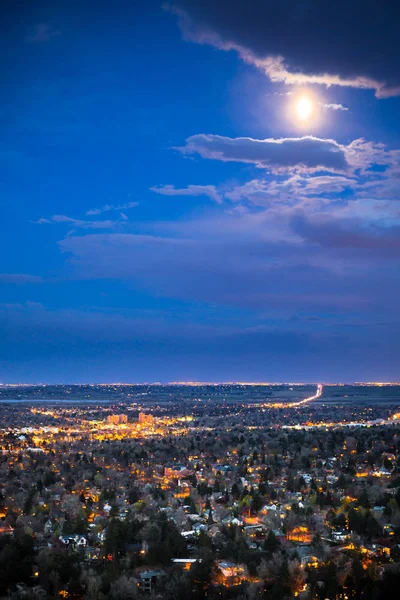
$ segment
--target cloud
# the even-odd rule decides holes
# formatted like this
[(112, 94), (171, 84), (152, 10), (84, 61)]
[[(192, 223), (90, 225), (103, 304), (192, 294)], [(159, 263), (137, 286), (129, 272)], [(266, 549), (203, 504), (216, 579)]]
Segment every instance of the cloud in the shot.
[(289, 92), (275, 92), (267, 93), (266, 96), (269, 97), (288, 97), (293, 95), (295, 93), (291, 91), (287, 91)]
[(368, 141), (362, 138), (358, 138), (346, 146), (346, 157), (348, 162), (354, 170), (358, 169), (365, 174), (369, 173), (373, 176), (373, 169), (377, 166), (384, 167), (386, 171), (386, 176), (390, 173), (394, 174), (399, 169), (400, 163), (400, 150), (390, 149), (384, 144), (379, 142)]
[(55, 38), (59, 37), (62, 33), (58, 30), (54, 29), (49, 25), (45, 23), (40, 23), (36, 25), (36, 26), (32, 34), (25, 39), (30, 43), (46, 43)]
[(187, 138), (185, 146), (178, 149), (184, 154), (198, 154), (202, 157), (227, 162), (232, 161), (252, 164), (260, 168), (275, 170), (287, 170), (297, 167), (305, 170), (323, 168), (344, 171), (348, 166), (344, 147), (332, 139), (322, 139), (311, 136), (307, 136), (300, 138), (267, 139), (261, 140), (248, 137), (232, 138), (209, 134), (198, 134)]
[[(388, 369), (394, 369), (388, 379), (394, 379), (399, 355), (397, 340), (400, 333), (399, 323), (388, 320), (378, 323), (361, 316), (352, 316), (351, 321), (340, 316), (307, 314), (297, 310), (288, 314), (280, 323), (269, 321), (267, 317), (255, 325), (249, 320), (234, 323), (220, 322), (211, 324), (178, 318), (171, 322), (166, 313), (157, 317), (136, 315), (132, 312), (102, 312), (98, 310), (51, 310), (44, 307), (24, 305), (0, 305), (0, 377), (3, 382), (28, 382), (68, 383), (120, 381), (130, 382), (183, 380), (224, 381), (244, 380), (257, 381), (285, 380), (356, 379), (370, 379), (371, 367), (377, 373), (389, 373)], [(388, 356), (392, 359), (388, 368)]]
[(154, 192), (162, 195), (173, 196), (206, 196), (218, 203), (222, 203), (221, 197), (215, 186), (211, 185), (190, 185), (184, 188), (177, 188), (172, 185), (160, 185), (149, 188)]
[(130, 202), (117, 205), (113, 205), (107, 204), (99, 208), (89, 209), (86, 213), (87, 216), (93, 216), (102, 214), (106, 212), (118, 211), (125, 210), (137, 207), (140, 204), (137, 202)]
[(60, 249), (67, 254), (70, 269), (80, 278), (131, 280), (136, 285), (157, 295), (256, 309), (268, 309), (276, 314), (295, 306), (314, 311), (347, 311), (351, 306), (364, 311), (364, 304), (374, 304), (388, 310), (395, 296), (384, 294), (384, 283), (400, 287), (400, 281), (393, 279), (393, 270), (385, 271), (386, 259), (400, 261), (400, 217), (398, 226), (387, 227), (382, 223), (381, 214), (372, 209), (367, 213), (360, 202), (357, 211), (349, 214), (344, 206), (337, 206), (326, 213), (323, 205), (310, 212), (299, 206), (279, 206), (253, 214), (225, 215), (215, 218), (171, 225), (170, 232), (157, 235), (111, 234), (94, 234), (68, 237), (60, 242)]
[(241, 185), (226, 186), (221, 193), (224, 199), (237, 203), (243, 201), (247, 201), (256, 206), (265, 206), (274, 203), (283, 204), (290, 201), (294, 204), (301, 203), (308, 197), (313, 197), (314, 203), (316, 203), (316, 196), (323, 196), (326, 198), (332, 195), (337, 195), (346, 190), (354, 190), (359, 185), (357, 178), (333, 174), (317, 175), (311, 175), (295, 174), (290, 176), (273, 179), (269, 178), (263, 179), (254, 179)]
[(303, 214), (293, 219), (292, 224), (294, 231), (302, 236), (304, 240), (312, 242), (324, 247), (365, 251), (371, 256), (383, 255), (388, 258), (400, 258), (400, 223), (389, 226), (356, 219), (348, 219), (330, 215), (320, 215), (312, 217)]
[(3, 283), (21, 284), (28, 283), (39, 283), (43, 281), (42, 277), (34, 275), (22, 273), (10, 274), (0, 273), (0, 284)]
[(118, 221), (108, 220), (97, 221), (91, 220), (85, 220), (72, 218), (65, 215), (54, 215), (49, 218), (41, 218), (33, 223), (41, 225), (44, 224), (65, 224), (70, 225), (77, 228), (88, 229), (108, 229), (112, 228), (117, 224), (125, 223), (126, 219), (122, 218)]
[[(256, 206), (267, 206), (274, 202), (285, 203), (303, 203), (307, 200), (315, 200), (322, 197), (339, 200), (339, 196), (359, 198), (400, 199), (399, 187), (400, 171), (400, 151), (388, 148), (385, 144), (359, 138), (345, 145), (331, 139), (322, 139), (310, 136), (298, 138), (269, 139), (261, 140), (248, 137), (232, 138), (210, 134), (197, 134), (187, 138), (185, 145), (178, 149), (185, 155), (197, 154), (203, 158), (226, 162), (237, 162), (253, 165), (265, 171), (265, 175), (241, 184), (230, 182), (218, 185), (189, 186), (178, 189), (171, 185), (153, 187), (151, 190), (168, 195), (208, 195), (220, 203), (228, 201), (238, 203), (243, 202)], [(240, 210), (238, 205), (234, 210)]]
[[(143, 319), (132, 314), (113, 314), (92, 310), (50, 310), (45, 308), (0, 306), (0, 349), (4, 359), (0, 364), (1, 380), (72, 382), (93, 381), (162, 381), (187, 379), (198, 380), (272, 379), (278, 375), (276, 369), (285, 354), (285, 369), (287, 374), (288, 365), (295, 366), (300, 371), (312, 358), (318, 360), (329, 339), (336, 349), (338, 336), (329, 334), (323, 339), (312, 333), (301, 331), (297, 322), (288, 322), (281, 328), (266, 324), (256, 326), (218, 323), (214, 325), (178, 320), (172, 323), (165, 317)], [(219, 359), (224, 356), (223, 366)], [(269, 370), (266, 378), (266, 364)]]
[(367, 6), (363, 0), (353, 0), (350, 5), (347, 0), (314, 2), (310, 0), (300, 3), (295, 0), (282, 0), (278, 3), (271, 0), (255, 0), (249, 3), (238, 0), (174, 0), (165, 7), (177, 16), (179, 25), (186, 39), (199, 43), (211, 45), (225, 51), (235, 50), (243, 61), (260, 69), (274, 82), (299, 85), (316, 84), (374, 90), (378, 99), (400, 94), (400, 77), (398, 69), (400, 54), (398, 39), (398, 9), (390, 3), (370, 2)]
[(299, 188), (301, 185), (303, 194), (339, 193), (344, 191), (345, 189), (353, 187), (357, 184), (357, 180), (354, 178), (336, 175), (318, 175), (314, 177), (307, 177), (299, 178)]
[(332, 110), (337, 111), (348, 111), (349, 109), (343, 105), (339, 103), (319, 103), (319, 105), (323, 108)]
[[(34, 322), (47, 322), (44, 334), (37, 337), (50, 354), (55, 338), (65, 340), (65, 348), (73, 348), (77, 339), (86, 341), (81, 353), (95, 357), (105, 350), (120, 366), (122, 358), (131, 361), (135, 354), (152, 358), (153, 374), (162, 362), (161, 355), (186, 358), (205, 354), (207, 350), (230, 361), (235, 357), (261, 356), (269, 363), (276, 354), (285, 353), (285, 370), (288, 358), (299, 349), (299, 361), (310, 352), (323, 364), (334, 356), (343, 357), (342, 350), (354, 368), (354, 356), (362, 363), (360, 356), (374, 365), (371, 346), (377, 343), (398, 358), (399, 352), (393, 341), (393, 331), (400, 331), (398, 307), (400, 260), (400, 202), (334, 199), (343, 187), (357, 184), (356, 176), (308, 174), (274, 176), (272, 181), (255, 179), (241, 186), (221, 187), (216, 190), (226, 202), (228, 193), (238, 195), (230, 200), (241, 207), (244, 197), (260, 196), (249, 201), (257, 204), (257, 210), (232, 214), (224, 212), (225, 206), (215, 207), (200, 218), (151, 224), (153, 235), (107, 232), (79, 232), (60, 241), (60, 248), (65, 257), (67, 277), (79, 280), (101, 280), (101, 285), (113, 288), (115, 280), (126, 282), (130, 288), (151, 295), (164, 306), (202, 306), (208, 319), (210, 314), (219, 315), (220, 323), (202, 329), (203, 319), (197, 318), (198, 328), (182, 326), (180, 309), (173, 309), (174, 319), (167, 324), (151, 319), (144, 321), (106, 316), (75, 316), (68, 311), (56, 318), (38, 311)], [(271, 192), (269, 186), (273, 187), (275, 202), (263, 203), (262, 196)], [(319, 199), (315, 197), (319, 190), (325, 190)]]

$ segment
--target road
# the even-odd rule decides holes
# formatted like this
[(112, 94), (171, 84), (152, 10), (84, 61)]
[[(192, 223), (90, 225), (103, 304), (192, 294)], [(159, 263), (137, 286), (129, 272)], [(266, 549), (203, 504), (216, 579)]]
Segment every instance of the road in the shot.
[(314, 395), (297, 402), (293, 403), (289, 403), (288, 406), (295, 407), (305, 404), (309, 403), (321, 397), (323, 390), (323, 386), (322, 384), (318, 384), (316, 393)]
[(300, 401), (294, 402), (277, 402), (269, 403), (268, 406), (270, 408), (294, 408), (302, 405), (307, 404), (321, 397), (323, 390), (323, 385), (318, 383), (316, 393), (313, 395)]

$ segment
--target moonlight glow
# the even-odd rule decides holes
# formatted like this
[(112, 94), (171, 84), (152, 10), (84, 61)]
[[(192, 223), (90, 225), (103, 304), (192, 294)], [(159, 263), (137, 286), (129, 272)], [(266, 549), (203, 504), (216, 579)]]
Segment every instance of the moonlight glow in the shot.
[(302, 122), (306, 122), (310, 120), (314, 114), (315, 108), (315, 104), (310, 96), (303, 95), (296, 100), (294, 107), (296, 116), (298, 120)]

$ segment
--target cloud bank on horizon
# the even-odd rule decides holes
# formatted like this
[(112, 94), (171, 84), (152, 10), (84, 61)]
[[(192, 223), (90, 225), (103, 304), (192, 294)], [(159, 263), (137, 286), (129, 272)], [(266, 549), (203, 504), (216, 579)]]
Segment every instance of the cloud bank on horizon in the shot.
[[(19, 32), (17, 16), (10, 9), (7, 43), (19, 57), (19, 83), (6, 78), (10, 113), (17, 115), (1, 145), (7, 169), (4, 178), (9, 202), (3, 227), (4, 265), (0, 279), (1, 380), (329, 380), (396, 379), (400, 355), (398, 305), (400, 290), (400, 145), (397, 115), (400, 107), (399, 45), (397, 39), (398, 8), (388, 2), (301, 2), (178, 0), (162, 5), (154, 0), (145, 10), (118, 2), (114, 33), (110, 33), (107, 6), (100, 1), (96, 19), (85, 10), (72, 23), (65, 3), (56, 8), (50, 3), (35, 15), (24, 13), (25, 28)], [(288, 117), (294, 98), (305, 90), (313, 97), (319, 118), (300, 130)], [(102, 42), (109, 33), (107, 51)]]

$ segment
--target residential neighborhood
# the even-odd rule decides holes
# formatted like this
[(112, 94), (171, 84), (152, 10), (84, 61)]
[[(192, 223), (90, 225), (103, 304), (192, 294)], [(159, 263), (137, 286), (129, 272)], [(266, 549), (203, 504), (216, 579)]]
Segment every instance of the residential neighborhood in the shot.
[[(371, 588), (379, 599), (400, 575), (400, 427), (394, 418), (389, 424), (369, 424), (378, 417), (389, 419), (388, 410), (371, 407), (336, 408), (337, 426), (331, 426), (332, 407), (311, 405), (268, 407), (232, 402), (208, 410), (194, 402), (142, 407), (128, 403), (117, 408), (94, 404), (58, 405), (50, 410), (36, 405), (5, 405), (1, 418), (0, 449), (0, 598), (89, 598), (93, 600), (135, 598), (280, 598), (325, 599), (360, 598)], [(359, 419), (359, 424), (342, 424), (346, 419)], [(327, 423), (315, 424), (317, 412)]]

